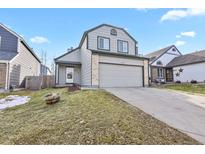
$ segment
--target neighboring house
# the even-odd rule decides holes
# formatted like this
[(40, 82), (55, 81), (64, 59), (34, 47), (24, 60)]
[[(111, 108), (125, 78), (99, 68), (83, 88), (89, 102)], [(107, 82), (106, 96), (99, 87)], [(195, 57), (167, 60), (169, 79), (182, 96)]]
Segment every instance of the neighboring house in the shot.
[(195, 52), (181, 56), (174, 58), (171, 62), (167, 64), (167, 67), (169, 67), (173, 69), (173, 71), (174, 81), (189, 82), (193, 81), (191, 80), (195, 80), (198, 82), (205, 82), (205, 50), (197, 52)]
[(173, 68), (171, 67), (167, 67), (167, 63), (168, 64), (175, 58), (182, 55), (181, 54), (180, 51), (175, 47), (177, 46), (172, 45), (167, 47), (151, 53), (144, 56), (150, 58), (149, 65), (150, 63), (149, 76), (151, 81), (154, 82), (173, 82)]
[(45, 65), (41, 64), (40, 73), (40, 75), (51, 75), (52, 74), (50, 69)]
[(148, 86), (148, 58), (145, 58), (138, 55), (137, 41), (126, 31), (122, 28), (116, 27), (111, 25), (103, 24), (96, 27), (86, 31), (83, 35), (79, 45), (77, 48), (64, 54), (57, 58), (55, 58), (56, 69), (55, 73), (56, 79), (56, 85), (63, 85), (76, 83), (84, 87), (129, 87)]
[(205, 50), (191, 53), (190, 54), (182, 55), (176, 47), (176, 46), (172, 45), (167, 47), (151, 53), (145, 56), (150, 58), (150, 63), (149, 61), (150, 67), (149, 76), (152, 82), (174, 82), (178, 81), (185, 82), (190, 82), (193, 80), (195, 80), (199, 82), (205, 82)]
[(21, 36), (20, 36), (2, 24), (0, 24), (0, 88), (3, 89), (8, 89), (11, 87), (9, 86), (19, 87), (24, 86), (25, 76), (41, 75), (40, 74), (40, 63), (41, 63), (39, 59), (34, 52), (28, 45)]

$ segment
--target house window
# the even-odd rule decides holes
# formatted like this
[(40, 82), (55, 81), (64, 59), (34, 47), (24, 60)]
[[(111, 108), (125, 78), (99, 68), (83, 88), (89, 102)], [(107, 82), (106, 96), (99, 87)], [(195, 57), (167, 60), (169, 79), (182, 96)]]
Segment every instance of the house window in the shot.
[(118, 40), (117, 44), (118, 48), (117, 46), (118, 50), (118, 52), (122, 52), (127, 53), (128, 51), (128, 42), (126, 41)]
[(163, 78), (163, 68), (158, 68), (158, 78)]
[(117, 31), (115, 29), (111, 29), (110, 34), (116, 36), (117, 36)]
[(161, 61), (157, 61), (157, 65), (162, 65), (162, 62)]
[(175, 52), (177, 50), (175, 48), (171, 48), (173, 49), (171, 50)]
[(110, 50), (110, 39), (108, 38), (102, 37), (98, 37), (98, 41), (97, 39), (98, 43), (97, 42), (98, 46), (98, 49), (103, 50)]

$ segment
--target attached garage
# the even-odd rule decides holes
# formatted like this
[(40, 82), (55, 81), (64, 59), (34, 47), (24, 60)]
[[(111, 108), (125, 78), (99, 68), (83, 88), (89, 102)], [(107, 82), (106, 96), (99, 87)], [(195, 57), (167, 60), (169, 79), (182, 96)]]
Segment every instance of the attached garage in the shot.
[(139, 87), (143, 86), (143, 67), (141, 66), (132, 65), (116, 64), (100, 63), (99, 66), (99, 86), (102, 87)]

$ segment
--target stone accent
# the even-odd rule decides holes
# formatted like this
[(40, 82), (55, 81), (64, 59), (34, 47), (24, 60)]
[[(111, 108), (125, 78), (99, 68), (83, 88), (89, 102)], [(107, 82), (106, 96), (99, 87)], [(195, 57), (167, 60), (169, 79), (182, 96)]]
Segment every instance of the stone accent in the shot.
[(99, 55), (97, 54), (92, 54), (92, 86), (99, 86)]
[(148, 66), (149, 68), (148, 60), (144, 60), (144, 86), (149, 86), (149, 79)]
[(6, 71), (7, 69), (6, 64), (2, 63), (0, 63), (0, 88), (5, 88), (6, 84), (6, 73), (7, 75)]

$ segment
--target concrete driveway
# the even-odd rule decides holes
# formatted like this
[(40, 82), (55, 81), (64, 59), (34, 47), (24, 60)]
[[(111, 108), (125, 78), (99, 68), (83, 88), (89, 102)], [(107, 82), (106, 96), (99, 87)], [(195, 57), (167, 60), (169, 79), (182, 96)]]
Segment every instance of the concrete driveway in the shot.
[(205, 97), (203, 96), (190, 95), (185, 93), (178, 92), (153, 88), (106, 88), (107, 91), (115, 95), (125, 101), (139, 108), (145, 112), (160, 120), (177, 129), (187, 134), (205, 145), (205, 108), (201, 106), (205, 103)]

